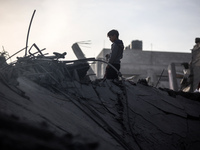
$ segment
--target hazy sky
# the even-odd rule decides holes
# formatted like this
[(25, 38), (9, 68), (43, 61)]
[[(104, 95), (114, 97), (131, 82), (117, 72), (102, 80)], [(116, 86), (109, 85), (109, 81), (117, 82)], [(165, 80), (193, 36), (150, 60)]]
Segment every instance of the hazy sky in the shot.
[[(91, 45), (82, 45), (81, 47), (87, 58), (88, 57), (96, 57), (103, 48), (110, 48), (111, 43), (107, 37), (107, 32), (112, 29), (117, 29), (120, 34), (120, 39), (124, 40), (124, 45), (128, 46), (132, 40), (143, 40), (143, 49), (146, 50), (171, 51), (178, 52), (190, 52), (190, 50), (193, 46), (195, 37), (200, 37), (200, 0), (55, 0), (0, 0), (0, 47), (2, 51), (2, 45), (8, 51), (10, 55), (25, 47), (28, 27), (33, 11), (36, 10), (36, 12), (32, 24), (29, 40), (29, 47), (35, 42), (39, 48), (48, 48), (45, 52), (51, 54), (55, 51), (60, 52), (68, 52), (66, 59), (76, 59), (71, 48), (72, 44), (76, 42), (91, 40)], [(82, 46), (90, 46), (88, 48)], [(22, 52), (23, 56), (26, 52)]]

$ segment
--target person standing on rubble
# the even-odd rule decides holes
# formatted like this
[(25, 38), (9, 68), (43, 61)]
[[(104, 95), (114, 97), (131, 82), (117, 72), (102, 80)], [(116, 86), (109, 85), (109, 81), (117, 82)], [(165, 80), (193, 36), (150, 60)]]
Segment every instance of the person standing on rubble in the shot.
[[(107, 60), (108, 58), (108, 63), (110, 63), (112, 65), (119, 71), (121, 66), (121, 61), (119, 60), (121, 60), (123, 56), (123, 52), (124, 48), (123, 41), (119, 39), (119, 32), (116, 30), (112, 30), (108, 32), (107, 35), (112, 43), (111, 48), (111, 53), (106, 55)], [(114, 70), (111, 66), (107, 65), (105, 73), (105, 76), (103, 76), (107, 79), (118, 79), (118, 75), (116, 71), (117, 70)]]

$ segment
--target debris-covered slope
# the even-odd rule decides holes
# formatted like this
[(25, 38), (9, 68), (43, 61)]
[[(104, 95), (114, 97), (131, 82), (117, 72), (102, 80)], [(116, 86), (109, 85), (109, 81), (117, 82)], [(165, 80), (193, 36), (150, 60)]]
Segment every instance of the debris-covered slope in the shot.
[(198, 149), (200, 145), (200, 122), (199, 118), (200, 114), (200, 105), (198, 101), (193, 101), (180, 96), (174, 97), (169, 96), (167, 92), (151, 87), (140, 84), (134, 85), (129, 82), (125, 81), (124, 85), (120, 82), (116, 82), (108, 81), (85, 84), (82, 84), (76, 81), (69, 82), (71, 87), (68, 93), (61, 91), (52, 92), (33, 82), (26, 78), (18, 78), (19, 85), (17, 87), (11, 86), (7, 86), (1, 82), (0, 90), (1, 92), (1, 103), (0, 107), (1, 113), (6, 114), (14, 115), (23, 120), (33, 123), (40, 123), (44, 122), (48, 124), (48, 128), (57, 135), (71, 134), (80, 138), (81, 142), (90, 143), (99, 143), (98, 149), (141, 149), (145, 150), (154, 149), (169, 149), (173, 150), (182, 149)]
[[(197, 99), (193, 100), (186, 98), (187, 93), (176, 93), (172, 91), (164, 89), (159, 89), (146, 85), (142, 82), (136, 84), (132, 82), (124, 80), (99, 80), (91, 81), (87, 79), (86, 72), (89, 66), (86, 64), (76, 63), (69, 65), (59, 61), (34, 58), (19, 61), (13, 66), (6, 66), (1, 70), (0, 95), (0, 110), (2, 115), (17, 117), (19, 122), (25, 122), (30, 130), (36, 131), (32, 125), (38, 125), (41, 132), (47, 130), (56, 137), (46, 141), (47, 145), (52, 143), (57, 146), (55, 149), (91, 149), (140, 150), (198, 150), (200, 147), (200, 109), (199, 94), (195, 94)], [(1, 139), (6, 139), (12, 144), (20, 143), (20, 139), (25, 138), (27, 143), (36, 137), (32, 132), (23, 131), (20, 127), (18, 132), (10, 132), (10, 130), (17, 130), (16, 128), (0, 126), (0, 135)], [(38, 141), (31, 143), (31, 147), (38, 144), (39, 141), (44, 144), (45, 138), (37, 138)], [(6, 149), (6, 143), (2, 142), (0, 146)], [(19, 138), (10, 139), (11, 135), (13, 136), (20, 135)], [(46, 129), (39, 126), (41, 123), (46, 125)], [(63, 137), (63, 135), (71, 135), (70, 140), (69, 136)], [(70, 143), (67, 143), (63, 144), (66, 139)], [(72, 147), (68, 147), (64, 144), (72, 145)], [(9, 136), (5, 136), (7, 131)], [(16, 126), (20, 125), (16, 122)], [(27, 138), (28, 134), (31, 137)]]

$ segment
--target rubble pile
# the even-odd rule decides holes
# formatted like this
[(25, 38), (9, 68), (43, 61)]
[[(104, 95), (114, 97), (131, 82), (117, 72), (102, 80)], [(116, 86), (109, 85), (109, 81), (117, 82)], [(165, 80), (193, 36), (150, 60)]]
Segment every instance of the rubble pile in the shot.
[[(37, 124), (44, 123), (48, 125), (49, 132), (53, 133), (58, 138), (65, 134), (80, 138), (81, 142), (92, 143), (90, 149), (141, 150), (198, 150), (200, 147), (200, 101), (192, 100), (183, 95), (149, 86), (142, 79), (137, 84), (124, 79), (118, 80), (107, 80), (99, 79), (94, 81), (90, 81), (87, 75), (88, 66), (87, 59), (82, 62), (81, 60), (73, 61), (60, 61), (58, 56), (64, 56), (56, 53), (54, 57), (36, 56), (32, 56), (20, 58), (12, 65), (5, 65), (1, 67), (0, 77), (0, 113), (8, 115), (15, 115), (22, 121)], [(18, 84), (12, 84), (13, 78)], [(22, 130), (15, 132), (17, 135)], [(65, 139), (59, 139), (62, 141)]]
[[(53, 86), (61, 88), (61, 87), (66, 89), (67, 87), (67, 82), (70, 80), (75, 80), (73, 79), (80, 81), (86, 80), (88, 79), (86, 75), (87, 72), (89, 68), (89, 64), (87, 62), (83, 61), (60, 61), (57, 59), (64, 58), (66, 54), (66, 53), (61, 54), (54, 52), (54, 56), (44, 56), (43, 54), (35, 56), (33, 53), (29, 56), (17, 58), (19, 59), (14, 63), (9, 64), (11, 65), (4, 64), (2, 68), (1, 69), (1, 74), (3, 78), (4, 78), (6, 82), (10, 82), (10, 84), (14, 84), (14, 80), (16, 80), (18, 76), (23, 76), (28, 78), (31, 80), (36, 82), (45, 87), (50, 88)], [(2, 59), (3, 62), (6, 59)]]

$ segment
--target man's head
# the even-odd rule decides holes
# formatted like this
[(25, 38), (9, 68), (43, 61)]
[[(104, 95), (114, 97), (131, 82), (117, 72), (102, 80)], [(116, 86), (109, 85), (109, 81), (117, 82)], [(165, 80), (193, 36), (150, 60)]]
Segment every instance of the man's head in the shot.
[(119, 32), (118, 31), (113, 29), (114, 30), (109, 31), (107, 34), (107, 35), (109, 38), (111, 42), (113, 42), (118, 39), (119, 35)]
[(200, 43), (200, 38), (196, 37), (198, 38), (195, 38), (195, 43), (197, 43), (195, 44)]

